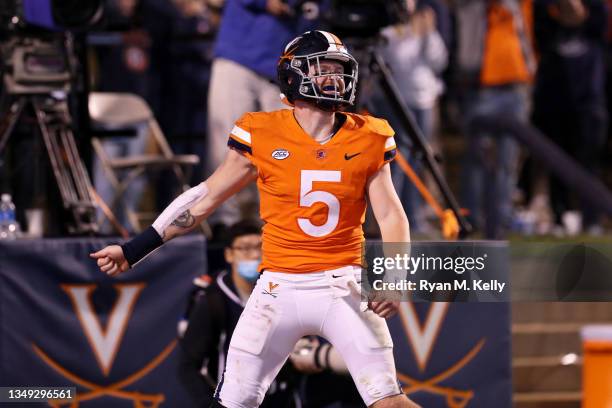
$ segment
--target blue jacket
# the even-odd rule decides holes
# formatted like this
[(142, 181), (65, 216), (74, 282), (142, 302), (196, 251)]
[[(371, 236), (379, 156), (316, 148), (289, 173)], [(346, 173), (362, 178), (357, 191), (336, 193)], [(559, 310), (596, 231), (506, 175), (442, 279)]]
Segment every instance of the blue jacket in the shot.
[[(214, 50), (214, 56), (224, 58), (238, 63), (269, 79), (275, 80), (277, 62), (286, 44), (291, 40), (305, 31), (317, 28), (317, 21), (309, 21), (299, 16), (279, 18), (266, 12), (266, 0), (227, 0), (225, 6)], [(289, 0), (289, 5), (296, 4), (297, 0)]]

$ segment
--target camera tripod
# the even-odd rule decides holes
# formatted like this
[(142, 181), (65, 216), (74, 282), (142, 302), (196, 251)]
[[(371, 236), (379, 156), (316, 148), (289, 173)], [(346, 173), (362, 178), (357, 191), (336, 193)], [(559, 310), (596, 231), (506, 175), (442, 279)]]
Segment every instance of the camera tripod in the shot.
[[(464, 238), (472, 232), (472, 227), (461, 213), (457, 200), (448, 185), (440, 169), (432, 151), (420, 129), (416, 124), (414, 117), (404, 102), (398, 87), (378, 47), (379, 40), (365, 42), (361, 40), (352, 41), (348, 41), (359, 57), (360, 65), (366, 68), (365, 76), (366, 80), (359, 83), (362, 91), (376, 81), (381, 88), (386, 98), (400, 122), (403, 131), (396, 134), (396, 142), (399, 148), (409, 146), (419, 155), (432, 176), (447, 205), (453, 212), (460, 226), (459, 238)], [(364, 108), (375, 113), (376, 109), (363, 96), (359, 91), (360, 96), (356, 105), (358, 111)]]
[(0, 156), (5, 148), (16, 126), (27, 108), (31, 108), (34, 113), (37, 126), (44, 143), (61, 197), (63, 208), (71, 214), (66, 226), (69, 234), (88, 234), (97, 232), (96, 215), (96, 206), (92, 197), (93, 188), (84, 164), (79, 154), (73, 132), (73, 122), (68, 103), (68, 96), (75, 88), (78, 64), (74, 49), (74, 41), (71, 34), (66, 33), (62, 35), (54, 34), (40, 37), (24, 35), (13, 36), (1, 44), (2, 59), (2, 102), (7, 101), (1, 108), (9, 107), (0, 117)]
[(67, 101), (56, 96), (35, 94), (31, 95), (23, 94), (14, 98), (7, 112), (0, 116), (4, 118), (0, 124), (0, 156), (4, 150), (15, 127), (26, 107), (31, 106), (36, 116), (36, 121), (46, 148), (55, 179), (58, 185), (64, 208), (70, 212), (72, 216), (71, 222), (68, 226), (68, 233), (73, 234), (85, 234), (97, 232), (97, 225), (95, 221), (95, 205), (91, 195), (92, 185), (82, 160), (79, 155), (72, 131), (72, 122), (68, 107)]

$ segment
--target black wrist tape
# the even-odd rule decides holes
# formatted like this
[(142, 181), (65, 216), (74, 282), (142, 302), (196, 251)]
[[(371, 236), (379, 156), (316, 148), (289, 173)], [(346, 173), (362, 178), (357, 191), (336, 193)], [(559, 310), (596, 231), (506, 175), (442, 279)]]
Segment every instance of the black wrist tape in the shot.
[(151, 226), (122, 245), (121, 246), (125, 258), (130, 266), (131, 267), (157, 248), (163, 245), (163, 240), (152, 226)]
[(328, 344), (328, 346), (326, 350), (325, 359), (325, 369), (330, 369), (330, 358), (331, 348), (332, 348), (331, 344)]
[(323, 346), (324, 345), (318, 345), (315, 351), (314, 361), (317, 368), (323, 368), (321, 363), (320, 356)]

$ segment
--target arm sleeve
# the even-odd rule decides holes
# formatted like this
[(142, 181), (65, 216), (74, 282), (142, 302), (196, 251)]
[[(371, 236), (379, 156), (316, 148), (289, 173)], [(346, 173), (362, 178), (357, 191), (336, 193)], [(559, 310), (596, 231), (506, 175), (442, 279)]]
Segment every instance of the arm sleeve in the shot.
[(194, 306), (194, 308), (189, 318), (189, 324), (184, 335), (180, 340), (179, 345), (179, 352), (178, 375), (181, 382), (189, 393), (193, 400), (197, 402), (197, 406), (207, 406), (212, 403), (214, 390), (207, 383), (201, 373), (201, 368), (205, 361), (209, 357), (211, 346), (216, 343), (214, 339), (215, 334), (206, 297), (202, 297)]
[(253, 163), (252, 131), (251, 133), (250, 119), (249, 115), (246, 114), (236, 122), (230, 133), (228, 141), (228, 147), (237, 151), (247, 157)]

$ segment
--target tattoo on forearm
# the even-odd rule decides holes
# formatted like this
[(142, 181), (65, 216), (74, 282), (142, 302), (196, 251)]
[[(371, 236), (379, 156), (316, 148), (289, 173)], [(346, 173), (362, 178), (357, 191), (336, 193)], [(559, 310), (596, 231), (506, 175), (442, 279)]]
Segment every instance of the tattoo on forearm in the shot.
[(175, 219), (171, 224), (181, 228), (188, 228), (192, 227), (195, 223), (195, 219), (188, 209), (184, 212)]

